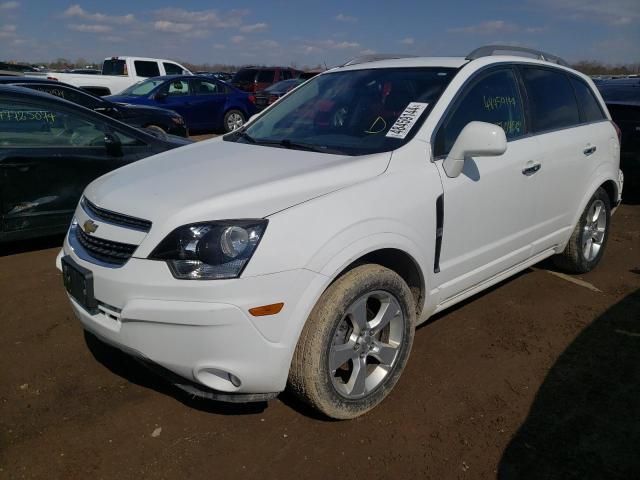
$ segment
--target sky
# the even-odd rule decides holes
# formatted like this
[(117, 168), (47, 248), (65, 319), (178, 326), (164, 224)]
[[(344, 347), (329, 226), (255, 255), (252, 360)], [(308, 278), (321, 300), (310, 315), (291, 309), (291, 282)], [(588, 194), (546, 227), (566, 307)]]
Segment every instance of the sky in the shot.
[(300, 0), (243, 0), (223, 1), (183, 0), (179, 1), (151, 0), (0, 0), (0, 60), (17, 60), (31, 62), (51, 61), (60, 58), (100, 61), (105, 57), (130, 55), (165, 58), (192, 63), (282, 65), (337, 65), (357, 56), (372, 53), (402, 53), (431, 56), (464, 56), (478, 46), (497, 43), (532, 47), (560, 55), (569, 61), (597, 60), (612, 64), (640, 62), (640, 0), (582, 0), (456, 1)]

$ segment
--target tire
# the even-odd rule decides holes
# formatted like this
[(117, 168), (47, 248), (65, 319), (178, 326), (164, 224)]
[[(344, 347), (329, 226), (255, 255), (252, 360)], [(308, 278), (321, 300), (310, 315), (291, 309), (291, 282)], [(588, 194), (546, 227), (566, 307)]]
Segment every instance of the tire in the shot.
[(235, 110), (230, 110), (225, 114), (223, 122), (223, 126), (225, 133), (227, 133), (242, 127), (246, 121), (244, 114), (241, 111), (233, 109)]
[[(337, 279), (323, 294), (315, 306), (303, 329), (294, 354), (288, 380), (288, 388), (301, 400), (330, 418), (337, 419), (350, 419), (360, 416), (375, 407), (388, 395), (397, 382), (406, 364), (414, 338), (416, 317), (414, 300), (408, 285), (394, 272), (377, 264), (367, 264), (356, 267)], [(386, 324), (380, 329), (380, 320), (387, 320)], [(363, 319), (366, 312), (365, 322), (357, 322), (358, 318)]]
[(553, 257), (555, 265), (560, 269), (570, 273), (587, 273), (597, 266), (603, 255), (609, 234), (611, 214), (610, 200), (604, 188), (599, 188), (587, 204), (563, 252)]

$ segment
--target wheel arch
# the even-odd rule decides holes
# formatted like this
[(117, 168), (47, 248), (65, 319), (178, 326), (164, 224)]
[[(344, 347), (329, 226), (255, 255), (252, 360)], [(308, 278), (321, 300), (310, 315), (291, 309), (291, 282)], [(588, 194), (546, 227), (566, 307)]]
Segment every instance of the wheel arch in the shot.
[(329, 285), (348, 272), (358, 266), (365, 264), (378, 264), (393, 271), (401, 277), (408, 285), (414, 299), (416, 307), (416, 315), (419, 317), (422, 311), (426, 293), (426, 285), (423, 273), (417, 262), (410, 254), (403, 250), (396, 248), (380, 248), (364, 254), (344, 267), (334, 275)]

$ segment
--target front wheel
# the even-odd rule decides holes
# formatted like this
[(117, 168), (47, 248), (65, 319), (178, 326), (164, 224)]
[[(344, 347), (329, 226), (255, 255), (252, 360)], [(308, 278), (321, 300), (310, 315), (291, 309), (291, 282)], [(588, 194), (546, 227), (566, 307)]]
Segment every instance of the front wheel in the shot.
[(245, 122), (245, 118), (242, 112), (238, 110), (230, 110), (225, 114), (223, 124), (224, 122), (224, 129), (226, 133), (233, 131), (242, 127)]
[(304, 328), (295, 351), (289, 376), (289, 388), (303, 401), (331, 418), (340, 419), (350, 419), (361, 415), (373, 408), (387, 396), (397, 382), (406, 364), (412, 345), (415, 329), (415, 303), (408, 286), (398, 274), (380, 265), (369, 264), (354, 268), (335, 281), (324, 293), (314, 308)]
[(554, 257), (554, 263), (561, 269), (573, 273), (585, 273), (591, 271), (599, 262), (602, 257), (608, 238), (611, 214), (610, 201), (607, 193), (603, 188), (599, 188), (588, 203), (580, 218), (564, 251), (560, 254)]

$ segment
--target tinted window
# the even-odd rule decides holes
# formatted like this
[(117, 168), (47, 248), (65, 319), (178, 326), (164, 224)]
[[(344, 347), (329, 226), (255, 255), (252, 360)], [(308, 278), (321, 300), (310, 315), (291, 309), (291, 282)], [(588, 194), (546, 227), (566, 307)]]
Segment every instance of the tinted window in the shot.
[(479, 121), (496, 124), (503, 128), (508, 139), (514, 139), (524, 134), (524, 117), (515, 75), (509, 68), (492, 72), (481, 77), (470, 86), (462, 95), (452, 111), (440, 128), (436, 137), (436, 144), (434, 150), (436, 156), (444, 155), (448, 153), (463, 128), (472, 121)]
[(124, 76), (128, 75), (126, 64), (125, 60), (110, 59), (112, 60), (105, 60), (103, 63), (102, 74), (105, 75), (124, 75)]
[(583, 122), (591, 122), (601, 120), (605, 118), (600, 106), (591, 89), (585, 82), (575, 77), (571, 77), (571, 82), (574, 88), (577, 100), (581, 110)]
[[(45, 104), (41, 105), (22, 103), (4, 100), (0, 100), (0, 147), (104, 147), (104, 140), (106, 125), (99, 121), (87, 118), (74, 112), (65, 110)], [(118, 132), (114, 133), (121, 141), (123, 145), (141, 144), (137, 139)]]
[(233, 78), (231, 82), (254, 82), (256, 76), (257, 70), (255, 69), (242, 69), (236, 73)]
[(280, 80), (286, 80), (292, 78), (291, 72), (288, 70), (281, 70), (280, 73)]
[(220, 93), (224, 93), (224, 89), (215, 82), (203, 80), (196, 80), (191, 83), (194, 85), (194, 93), (197, 95), (212, 95)]
[(137, 75), (141, 77), (153, 77), (160, 76), (159, 66), (158, 66), (157, 62), (145, 61), (135, 61), (134, 64), (136, 71)]
[(163, 64), (165, 71), (167, 75), (182, 75), (184, 72), (182, 68), (175, 64), (171, 63), (164, 62)]
[(574, 92), (567, 75), (560, 71), (527, 67), (523, 71), (523, 77), (527, 90), (533, 132), (539, 132), (572, 126), (580, 123), (579, 112)]
[(258, 73), (257, 78), (257, 82), (260, 83), (273, 83), (275, 78), (275, 70), (262, 70)]

